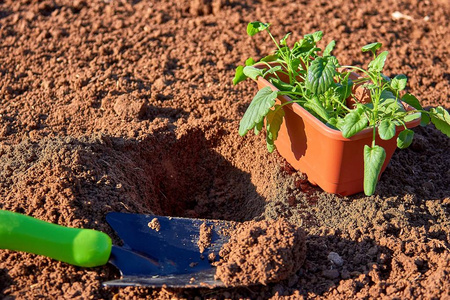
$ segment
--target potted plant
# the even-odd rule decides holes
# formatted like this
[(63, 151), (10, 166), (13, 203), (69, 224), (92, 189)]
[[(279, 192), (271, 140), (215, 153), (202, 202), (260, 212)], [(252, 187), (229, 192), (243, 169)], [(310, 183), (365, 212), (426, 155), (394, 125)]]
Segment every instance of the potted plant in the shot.
[(323, 36), (321, 31), (306, 35), (290, 48), (288, 44), (289, 32), (278, 42), (272, 35), (269, 29), (269, 24), (260, 22), (250, 22), (246, 32), (251, 36), (263, 31), (267, 32), (276, 46), (275, 51), (257, 62), (251, 58), (246, 60), (245, 66), (238, 66), (233, 81), (234, 85), (248, 78), (258, 81), (259, 89), (246, 111), (240, 123), (239, 134), (243, 136), (253, 129), (257, 135), (265, 128), (268, 152), (272, 152), (276, 149), (295, 168), (307, 174), (309, 181), (318, 185), (327, 192), (348, 195), (363, 191), (368, 195), (373, 195), (380, 175), (386, 167), (397, 146), (402, 149), (411, 145), (414, 133), (410, 128), (420, 124), (424, 126), (431, 122), (442, 132), (450, 137), (450, 115), (442, 106), (428, 110), (423, 109), (416, 97), (404, 91), (408, 78), (402, 74), (391, 79), (382, 73), (389, 52), (377, 53), (382, 43), (373, 43), (362, 47), (362, 52), (372, 52), (373, 58), (366, 69), (355, 66), (341, 66), (332, 52), (336, 41), (332, 41), (322, 50), (316, 46)]

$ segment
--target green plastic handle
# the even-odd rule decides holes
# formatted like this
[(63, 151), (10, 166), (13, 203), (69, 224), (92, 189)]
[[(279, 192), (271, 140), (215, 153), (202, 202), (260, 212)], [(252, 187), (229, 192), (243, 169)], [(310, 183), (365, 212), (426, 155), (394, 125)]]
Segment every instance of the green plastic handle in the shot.
[(106, 234), (102, 232), (89, 229), (82, 229), (65, 227), (50, 223), (21, 214), (3, 210), (0, 210), (0, 249), (7, 249), (17, 251), (22, 251), (42, 255), (64, 262), (74, 265), (84, 267), (92, 267), (104, 265), (108, 262), (111, 252), (112, 243), (110, 237)]

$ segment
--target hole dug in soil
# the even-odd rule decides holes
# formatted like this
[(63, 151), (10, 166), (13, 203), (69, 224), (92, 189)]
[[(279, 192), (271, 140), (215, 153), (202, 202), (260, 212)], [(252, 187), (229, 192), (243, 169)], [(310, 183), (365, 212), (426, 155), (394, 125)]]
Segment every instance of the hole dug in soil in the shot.
[[(174, 216), (221, 219), (240, 221), (250, 220), (262, 214), (265, 201), (256, 191), (249, 174), (235, 167), (213, 149), (214, 141), (206, 139), (201, 129), (192, 129), (177, 137), (171, 133), (157, 133), (142, 141), (136, 141), (99, 135), (79, 138), (47, 138), (37, 142), (26, 140), (15, 146), (6, 146), (1, 149), (0, 164), (2, 175), (0, 183), (4, 194), (8, 188), (14, 191), (2, 205), (2, 208), (29, 214), (52, 222), (71, 223), (67, 219), (72, 212), (70, 219), (84, 219), (85, 224), (100, 229), (97, 220), (104, 220), (104, 214), (108, 211), (124, 211)], [(67, 213), (57, 211), (59, 204), (66, 208)]]

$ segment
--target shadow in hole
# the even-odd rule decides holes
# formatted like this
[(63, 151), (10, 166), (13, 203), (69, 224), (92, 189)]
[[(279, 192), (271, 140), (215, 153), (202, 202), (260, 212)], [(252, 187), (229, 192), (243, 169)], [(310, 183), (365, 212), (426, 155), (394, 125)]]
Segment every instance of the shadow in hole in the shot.
[(0, 299), (13, 299), (15, 298), (4, 293), (7, 288), (14, 284), (13, 280), (12, 279), (9, 275), (7, 269), (0, 269)]
[[(64, 155), (77, 155), (77, 162), (66, 166), (71, 183), (70, 187), (74, 196), (69, 203), (72, 208), (76, 219), (82, 220), (86, 227), (101, 230), (109, 234), (113, 233), (105, 221), (105, 215), (111, 211), (117, 211), (137, 213), (152, 213), (160, 215), (244, 221), (254, 219), (264, 212), (265, 200), (258, 194), (249, 174), (235, 167), (214, 149), (223, 133), (219, 130), (206, 139), (203, 129), (197, 128), (189, 129), (177, 136), (170, 128), (164, 127), (140, 141), (132, 140), (101, 135), (76, 139), (54, 139), (51, 143)], [(55, 199), (46, 198), (46, 206), (58, 208), (59, 204)], [(60, 218), (60, 213), (56, 212), (56, 221)]]
[(146, 174), (152, 182), (157, 199), (155, 203), (161, 213), (165, 215), (222, 219), (241, 221), (250, 220), (262, 214), (265, 201), (256, 191), (255, 186), (251, 181), (250, 174), (246, 173), (235, 167), (222, 156), (213, 149), (219, 141), (220, 132), (214, 137), (208, 140), (202, 130), (197, 128), (189, 130), (177, 139), (173, 133), (164, 133), (153, 135), (139, 143), (140, 156), (144, 159)]

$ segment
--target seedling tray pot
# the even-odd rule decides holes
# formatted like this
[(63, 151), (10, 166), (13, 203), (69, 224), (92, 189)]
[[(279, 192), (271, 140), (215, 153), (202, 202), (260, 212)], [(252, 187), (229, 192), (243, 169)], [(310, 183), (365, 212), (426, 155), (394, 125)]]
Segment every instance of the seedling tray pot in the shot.
[[(345, 196), (355, 194), (363, 191), (364, 169), (363, 149), (365, 145), (372, 145), (373, 130), (368, 128), (349, 138), (343, 138), (341, 131), (330, 128), (298, 104), (293, 103), (284, 106), (285, 116), (278, 135), (275, 145), (279, 153), (283, 157), (296, 169), (307, 174), (309, 180), (312, 184), (317, 185), (327, 192)], [(397, 126), (395, 137), (388, 141), (382, 140), (377, 136), (376, 144), (383, 147), (386, 152), (386, 158), (380, 174), (385, 170), (397, 146), (395, 141), (403, 126)], [(263, 77), (259, 77), (257, 81), (259, 89), (269, 86), (274, 91), (279, 90)], [(420, 125), (420, 117), (405, 124), (409, 128)], [(293, 100), (287, 96), (278, 96), (278, 102), (283, 103)], [(412, 109), (405, 104), (406, 109)]]

